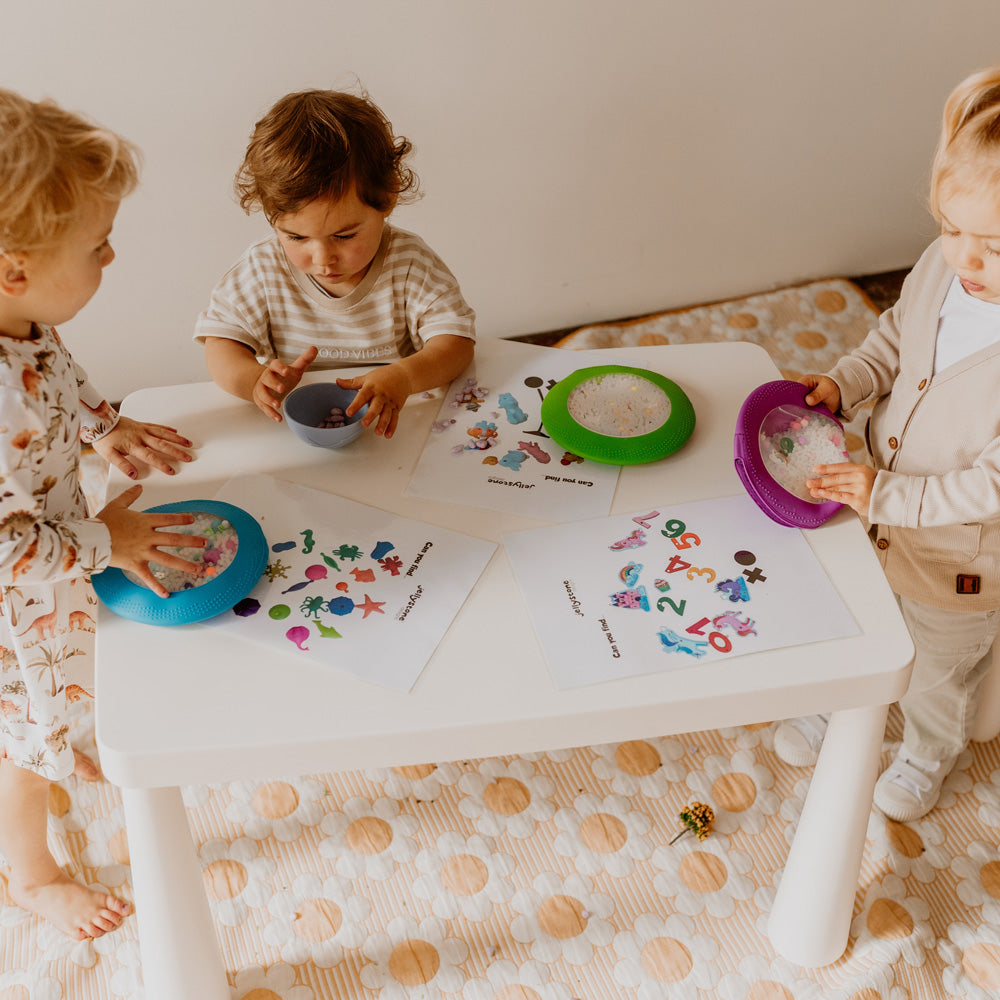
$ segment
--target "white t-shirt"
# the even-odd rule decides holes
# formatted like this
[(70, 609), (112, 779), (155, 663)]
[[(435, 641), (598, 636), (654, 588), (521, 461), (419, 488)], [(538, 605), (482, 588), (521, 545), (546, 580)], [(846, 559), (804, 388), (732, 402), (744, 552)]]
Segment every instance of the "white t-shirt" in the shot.
[(935, 353), (935, 374), (973, 354), (1000, 341), (1000, 304), (982, 301), (967, 293), (956, 276), (951, 283), (940, 313)]
[(386, 224), (378, 252), (360, 284), (344, 297), (331, 297), (305, 273), (292, 265), (274, 235), (250, 247), (214, 288), (209, 305), (198, 319), (193, 339), (202, 343), (207, 336), (231, 339), (248, 346), (264, 363), (276, 358), (290, 363), (312, 344), (320, 350), (311, 368), (318, 369), (391, 362), (418, 352), (433, 335), (448, 334), (475, 339), (474, 311), (466, 304), (454, 275), (420, 237)]

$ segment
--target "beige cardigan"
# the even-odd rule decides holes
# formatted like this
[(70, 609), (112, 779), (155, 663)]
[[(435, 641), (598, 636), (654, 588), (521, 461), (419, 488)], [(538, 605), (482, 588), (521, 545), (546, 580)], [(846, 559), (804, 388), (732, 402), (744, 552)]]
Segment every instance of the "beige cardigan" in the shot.
[(840, 388), (843, 414), (850, 420), (865, 403), (876, 401), (868, 427), (868, 446), (878, 473), (872, 491), (869, 512), (879, 556), (890, 583), (896, 593), (941, 608), (970, 611), (1000, 608), (1000, 343), (974, 353), (935, 375), (933, 369), (939, 314), (954, 275), (942, 257), (939, 239), (926, 250), (904, 283), (899, 302), (884, 314), (860, 347), (841, 360), (829, 373)]

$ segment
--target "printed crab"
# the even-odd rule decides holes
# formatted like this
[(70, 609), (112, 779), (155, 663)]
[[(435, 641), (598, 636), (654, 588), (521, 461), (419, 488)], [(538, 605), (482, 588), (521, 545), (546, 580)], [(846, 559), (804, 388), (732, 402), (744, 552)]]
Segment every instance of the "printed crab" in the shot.
[(361, 556), (361, 550), (357, 545), (351, 546), (343, 543), (341, 546), (333, 551), (333, 555), (345, 560), (358, 560)]

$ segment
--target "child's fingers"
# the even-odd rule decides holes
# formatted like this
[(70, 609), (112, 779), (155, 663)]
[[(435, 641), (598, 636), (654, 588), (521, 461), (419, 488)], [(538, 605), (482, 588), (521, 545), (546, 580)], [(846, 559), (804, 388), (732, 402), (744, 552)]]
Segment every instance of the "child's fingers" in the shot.
[(180, 445), (183, 447), (191, 447), (193, 442), (180, 434), (175, 428), (166, 425), (152, 424), (145, 424), (147, 431), (152, 433), (154, 437)]
[[(148, 446), (142, 446), (132, 450), (131, 454), (142, 461), (150, 467), (162, 472), (167, 475), (175, 475), (176, 471), (170, 463), (156, 450)], [(115, 462), (124, 473), (132, 477), (122, 464)], [(136, 468), (122, 456), (122, 460), (131, 468)], [(179, 458), (176, 460), (185, 460)]]
[[(339, 387), (350, 390), (356, 390), (356, 394), (345, 411), (345, 416), (351, 417), (366, 403), (373, 404), (374, 395), (370, 389), (366, 388), (363, 377), (354, 377), (352, 378), (337, 378), (336, 381)], [(369, 422), (363, 421), (364, 426), (369, 426)]]
[[(376, 396), (368, 401), (368, 407), (367, 411), (360, 421), (363, 427), (369, 428), (376, 423), (383, 410), (386, 402)], [(363, 404), (359, 404), (357, 396), (354, 401), (344, 414), (348, 417), (352, 416)]]
[(192, 575), (201, 576), (204, 572), (204, 568), (203, 564), (190, 561), (178, 555), (158, 551), (151, 561), (168, 568), (188, 573)]
[(391, 439), (393, 436), (398, 425), (399, 411), (395, 409), (393, 409), (392, 415), (384, 435), (385, 439)]
[(304, 371), (318, 356), (318, 349), (315, 345), (307, 348), (292, 362), (290, 367), (300, 372)]
[(377, 425), (375, 429), (375, 433), (380, 436), (391, 437), (393, 431), (396, 423), (396, 409), (391, 404), (385, 403), (380, 411)]
[(121, 493), (107, 502), (106, 507), (119, 507), (126, 508), (130, 507), (141, 494), (144, 488), (141, 485), (136, 484), (126, 489)]
[(169, 591), (158, 581), (149, 568), (148, 562), (139, 564), (122, 567), (136, 576), (142, 583), (146, 587), (160, 597), (165, 598), (169, 597)]
[(276, 422), (281, 422), (281, 397), (284, 391), (284, 384), (272, 375), (269, 370), (265, 370), (256, 385), (253, 394), (254, 402), (268, 417)]
[(193, 456), (190, 452), (179, 446), (160, 439), (155, 439), (145, 445), (147, 450), (150, 455), (162, 455), (174, 461), (188, 462), (193, 461)]
[(813, 468), (813, 472), (819, 477), (832, 476), (837, 476), (841, 477), (857, 475), (861, 467), (854, 463), (845, 463), (847, 462), (824, 465), (818, 465)]
[(134, 465), (121, 453), (116, 450), (112, 450), (108, 456), (109, 462), (130, 479), (136, 478), (138, 471)]
[(255, 401), (259, 409), (271, 420), (278, 423), (282, 422), (282, 418), (280, 406), (272, 399), (264, 399), (258, 396)]
[[(163, 455), (175, 461), (189, 462), (193, 460), (193, 455), (187, 449), (190, 445), (185, 446), (181, 444), (181, 439), (176, 440), (152, 435), (143, 439), (141, 446), (150, 455)], [(133, 449), (134, 453), (147, 460), (144, 453), (138, 449)]]
[[(166, 514), (154, 513), (152, 514), (143, 514), (148, 526), (153, 529), (158, 537), (167, 533), (160, 530), (164, 528), (174, 528), (182, 524), (194, 524), (194, 514)], [(157, 545), (186, 545), (191, 549), (202, 549), (208, 544), (208, 540), (194, 535), (184, 535), (177, 532), (170, 533), (171, 542), (156, 542)]]

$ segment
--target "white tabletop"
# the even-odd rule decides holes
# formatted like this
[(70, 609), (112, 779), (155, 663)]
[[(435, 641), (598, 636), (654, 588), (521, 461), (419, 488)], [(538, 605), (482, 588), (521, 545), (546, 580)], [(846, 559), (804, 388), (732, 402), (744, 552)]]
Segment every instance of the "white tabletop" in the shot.
[[(905, 689), (913, 647), (859, 519), (848, 509), (805, 536), (862, 630), (856, 636), (769, 651), (673, 672), (662, 672), (562, 691), (553, 684), (502, 545), (410, 693), (392, 691), (322, 665), (302, 663), (202, 626), (156, 627), (132, 623), (101, 608), (98, 633), (97, 734), (103, 768), (110, 780), (127, 787), (153, 787), (529, 752), (770, 720), (818, 711), (892, 703)], [(542, 521), (403, 495), (443, 396), (410, 399), (391, 442), (366, 433), (344, 450), (329, 452), (308, 447), (246, 403), (207, 382), (137, 391), (126, 399), (122, 412), (139, 419), (171, 424), (195, 442), (198, 458), (173, 477), (150, 474), (138, 506), (211, 497), (231, 476), (258, 471), (410, 517), (498, 542), (503, 532), (542, 525)], [(733, 432), (739, 407), (755, 386), (781, 376), (763, 349), (743, 342), (578, 352), (580, 366), (617, 363), (652, 369), (676, 381), (692, 400), (698, 424), (685, 448), (660, 462), (622, 468), (612, 512), (644, 512), (659, 506), (743, 493), (732, 462)], [(490, 339), (476, 345), (480, 365), (497, 352), (552, 350)], [(129, 484), (115, 472), (110, 487), (112, 496)], [(309, 381), (333, 377), (324, 372), (307, 374)]]

